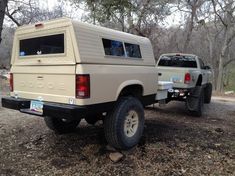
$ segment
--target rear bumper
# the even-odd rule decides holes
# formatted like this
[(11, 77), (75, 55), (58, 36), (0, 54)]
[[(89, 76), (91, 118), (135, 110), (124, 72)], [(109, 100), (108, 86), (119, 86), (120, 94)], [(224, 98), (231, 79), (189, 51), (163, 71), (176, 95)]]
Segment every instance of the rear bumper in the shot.
[(173, 88), (168, 90), (168, 102), (173, 100), (180, 101), (185, 101), (185, 98), (189, 95), (192, 90), (191, 88), (186, 88), (188, 89), (183, 88), (179, 88), (173, 87)]
[(6, 98), (2, 98), (2, 107), (8, 108), (11, 109), (18, 110), (24, 113), (40, 116), (49, 116), (58, 118), (63, 119), (72, 120), (76, 118), (81, 118), (82, 115), (83, 117), (87, 114), (88, 110), (89, 109), (85, 106), (81, 106), (64, 104), (56, 103), (44, 102), (43, 109), (43, 114), (40, 114), (30, 111), (30, 100), (26, 99), (8, 97)]
[(41, 114), (30, 111), (30, 101), (32, 100), (27, 99), (8, 97), (4, 98), (2, 98), (2, 107), (8, 108), (10, 109), (19, 110), (20, 112), (39, 116), (48, 116), (57, 118), (61, 119), (65, 119), (69, 121), (74, 119), (83, 118), (87, 116), (110, 111), (114, 108), (115, 104), (115, 102), (110, 102), (98, 104), (80, 106), (78, 105), (74, 105), (58, 103), (48, 102), (43, 102), (43, 114)]
[(30, 101), (28, 101), (24, 99), (19, 99), (8, 97), (10, 98), (2, 98), (2, 107), (3, 107), (16, 110), (24, 109), (29, 108), (30, 104)]

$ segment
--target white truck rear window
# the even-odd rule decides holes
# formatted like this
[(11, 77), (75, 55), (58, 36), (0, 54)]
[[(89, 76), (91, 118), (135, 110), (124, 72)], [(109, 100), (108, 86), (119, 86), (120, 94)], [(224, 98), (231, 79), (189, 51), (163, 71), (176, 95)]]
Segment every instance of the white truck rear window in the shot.
[(197, 64), (196, 60), (194, 56), (162, 56), (159, 61), (158, 66), (174, 67), (178, 67), (193, 68), (197, 68)]
[(21, 56), (40, 55), (51, 54), (57, 54), (64, 53), (64, 34), (55, 34), (57, 35), (53, 35), (38, 37), (20, 40), (20, 46), (19, 44), (20, 49), (19, 54)]

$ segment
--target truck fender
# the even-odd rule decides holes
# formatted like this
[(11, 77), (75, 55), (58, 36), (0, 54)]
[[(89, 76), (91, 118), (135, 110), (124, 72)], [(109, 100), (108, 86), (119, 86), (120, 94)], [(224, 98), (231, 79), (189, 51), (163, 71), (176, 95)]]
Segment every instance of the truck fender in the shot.
[(194, 86), (197, 86), (198, 80), (201, 74), (199, 71), (194, 71), (190, 74), (192, 74), (192, 79)]
[(117, 100), (121, 92), (125, 87), (133, 85), (140, 85), (144, 90), (144, 86), (143, 82), (142, 82), (138, 80), (128, 80), (124, 82), (118, 87), (117, 91), (115, 99), (116, 97), (116, 101)]
[(198, 76), (196, 80), (198, 80), (196, 82), (196, 86), (201, 86), (202, 84), (203, 79), (201, 74), (199, 75)]

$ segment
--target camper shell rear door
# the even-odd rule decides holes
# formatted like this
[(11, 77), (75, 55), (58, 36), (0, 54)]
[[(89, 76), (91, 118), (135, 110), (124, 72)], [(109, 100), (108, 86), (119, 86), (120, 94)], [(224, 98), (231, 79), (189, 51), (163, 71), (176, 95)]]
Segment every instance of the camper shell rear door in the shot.
[(12, 56), (12, 65), (18, 66), (33, 65), (74, 65), (76, 62), (76, 57), (78, 57), (78, 53), (75, 53), (74, 48), (76, 45), (72, 24), (69, 20), (61, 21), (55, 22), (57, 21), (41, 23), (24, 27), (20, 27), (15, 34)]
[(60, 20), (56, 21), (42, 23), (38, 26), (34, 25), (19, 28), (16, 32), (14, 40), (11, 72), (13, 73), (14, 91), (10, 94), (13, 96), (17, 96), (21, 98), (34, 99), (38, 100), (62, 103), (71, 103), (75, 96), (75, 89), (76, 57), (79, 56), (75, 52), (74, 46), (76, 43), (71, 22), (68, 20)]

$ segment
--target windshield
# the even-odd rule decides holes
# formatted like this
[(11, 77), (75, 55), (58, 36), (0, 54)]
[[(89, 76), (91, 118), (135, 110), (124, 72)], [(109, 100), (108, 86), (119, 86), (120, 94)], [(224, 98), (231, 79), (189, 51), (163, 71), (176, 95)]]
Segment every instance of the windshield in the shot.
[(167, 56), (165, 55), (161, 57), (159, 62), (158, 65), (159, 66), (176, 67), (180, 67), (193, 68), (197, 68), (197, 65), (196, 60), (194, 56)]
[(64, 34), (55, 34), (57, 35), (53, 35), (38, 37), (27, 39), (20, 40), (20, 48), (19, 55), (21, 56), (38, 55), (51, 54), (55, 54), (64, 53)]

